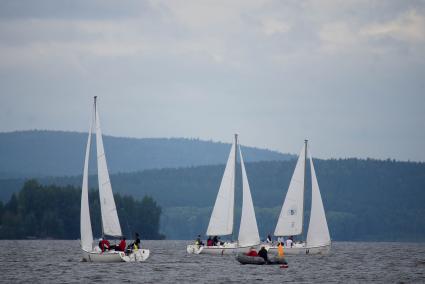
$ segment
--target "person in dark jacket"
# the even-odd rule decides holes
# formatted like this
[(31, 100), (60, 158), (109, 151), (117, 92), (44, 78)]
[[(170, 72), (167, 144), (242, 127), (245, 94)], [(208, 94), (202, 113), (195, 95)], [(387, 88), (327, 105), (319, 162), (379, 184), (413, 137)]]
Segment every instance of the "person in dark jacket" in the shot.
[(201, 246), (205, 245), (204, 244), (201, 239), (201, 237), (199, 234), (195, 241), (195, 245)]
[(129, 249), (134, 250), (132, 249), (136, 250), (141, 248), (140, 241), (139, 233), (136, 233), (136, 238), (135, 236), (134, 242), (129, 245)]
[(266, 239), (266, 242), (271, 244), (272, 243), (272, 239), (270, 235), (269, 233)]
[(218, 237), (216, 236), (214, 236), (213, 239), (213, 246), (218, 246), (219, 245), (218, 241)]
[(268, 262), (268, 253), (264, 246), (262, 246), (258, 253), (258, 255), (264, 259), (267, 264)]

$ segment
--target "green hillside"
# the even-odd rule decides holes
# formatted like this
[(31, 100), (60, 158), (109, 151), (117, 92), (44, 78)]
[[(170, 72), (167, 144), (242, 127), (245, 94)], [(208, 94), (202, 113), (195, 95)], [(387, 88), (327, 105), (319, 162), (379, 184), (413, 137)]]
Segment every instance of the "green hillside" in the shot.
[[(328, 220), (332, 238), (336, 240), (348, 240), (425, 241), (425, 163), (372, 160), (346, 159), (337, 160), (315, 160), (316, 171)], [(172, 239), (187, 239), (205, 232), (224, 169), (224, 165), (173, 169), (151, 170), (133, 173), (112, 174), (111, 179), (114, 192), (131, 195), (138, 198), (148, 195), (153, 197), (163, 209), (160, 232)], [(295, 160), (287, 161), (256, 162), (246, 164), (247, 171), (261, 236), (273, 231), (295, 164)], [(73, 185), (80, 186), (81, 177), (48, 178), (40, 179), (41, 184)], [(10, 186), (16, 186), (17, 190), (22, 186), (24, 180), (0, 180), (0, 192), (13, 191)], [(309, 208), (311, 190), (307, 186), (306, 199), (306, 207)], [(237, 207), (240, 207), (240, 183), (237, 184)], [(96, 176), (90, 176), (90, 186), (96, 187)]]

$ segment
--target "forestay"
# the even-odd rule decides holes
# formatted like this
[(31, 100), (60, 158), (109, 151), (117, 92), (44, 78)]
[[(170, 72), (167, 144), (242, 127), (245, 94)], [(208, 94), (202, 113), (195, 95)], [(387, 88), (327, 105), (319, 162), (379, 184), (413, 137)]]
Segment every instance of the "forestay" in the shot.
[(307, 236), (307, 246), (310, 247), (326, 245), (330, 243), (330, 236), (326, 219), (324, 208), (314, 167), (311, 155), (310, 156), (311, 177), (312, 181), (312, 201), (311, 208), (310, 219)]
[(305, 156), (306, 146), (304, 145), (301, 151), (289, 186), (275, 230), (274, 235), (277, 236), (292, 236), (302, 234), (303, 220), (304, 189), (305, 163)]
[(81, 203), (80, 222), (81, 244), (82, 249), (88, 252), (92, 251), (93, 238), (89, 207), (88, 194), (88, 171), (89, 157), (91, 141), (93, 122), (93, 115), (92, 115), (86, 149), (84, 167), (83, 173), (82, 192)]
[(238, 238), (238, 247), (244, 247), (256, 245), (260, 243), (260, 239), (258, 229), (255, 213), (248, 180), (244, 164), (242, 153), (239, 147), (239, 152), (240, 156), (242, 171), (242, 185), (243, 189), (242, 210), (241, 219)]
[(95, 110), (96, 118), (96, 137), (97, 159), (98, 175), (99, 191), (101, 208), (101, 212), (103, 228), (103, 234), (111, 236), (122, 236), (122, 234), (117, 212), (110, 181), (109, 176), (106, 160), (103, 143), (101, 130), (100, 125), (99, 114), (96, 106)]
[(206, 234), (210, 236), (221, 235), (228, 235), (232, 234), (233, 230), (234, 208), (235, 175), (236, 151), (237, 143), (236, 136), (234, 142), (232, 145), (220, 186), (219, 190), (212, 213)]

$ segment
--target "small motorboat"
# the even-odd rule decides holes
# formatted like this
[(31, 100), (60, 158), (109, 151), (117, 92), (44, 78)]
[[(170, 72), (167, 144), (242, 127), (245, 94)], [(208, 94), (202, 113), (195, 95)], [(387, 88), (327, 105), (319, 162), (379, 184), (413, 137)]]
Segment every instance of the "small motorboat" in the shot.
[(268, 262), (265, 261), (263, 257), (257, 256), (249, 256), (245, 254), (239, 254), (236, 256), (236, 260), (240, 262), (241, 264), (246, 265), (244, 264), (263, 265), (287, 265), (287, 263), (284, 257), (272, 256), (274, 257), (269, 257)]

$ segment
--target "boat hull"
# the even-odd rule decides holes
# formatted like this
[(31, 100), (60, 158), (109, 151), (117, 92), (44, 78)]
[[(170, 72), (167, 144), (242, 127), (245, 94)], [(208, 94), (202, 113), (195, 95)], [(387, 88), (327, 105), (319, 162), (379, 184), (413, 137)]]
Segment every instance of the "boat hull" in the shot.
[[(220, 255), (228, 255), (238, 253), (245, 253), (249, 251), (251, 247), (252, 246), (243, 247), (238, 247), (236, 242), (231, 242), (233, 243), (225, 243), (224, 245), (216, 246), (201, 246), (192, 244), (187, 246), (187, 252), (190, 254), (199, 254)], [(257, 246), (253, 246), (256, 250), (259, 248), (258, 244)]]
[(124, 252), (118, 251), (114, 251), (100, 252), (96, 251), (88, 252), (83, 250), (83, 261), (90, 262), (101, 262), (105, 263), (124, 262), (142, 262), (146, 260), (150, 254), (150, 250), (141, 249), (131, 253), (127, 256)]
[(218, 246), (209, 246), (189, 245), (187, 247), (187, 252), (190, 254), (199, 254), (220, 255), (226, 255), (235, 253), (237, 247), (237, 243), (226, 243), (226, 244)]
[[(328, 255), (330, 252), (331, 246), (332, 245), (328, 244), (327, 245), (319, 246), (306, 246), (304, 245), (302, 246), (284, 247), (284, 251), (285, 255)], [(277, 246), (275, 246), (265, 245), (266, 249), (272, 254), (277, 254), (278, 250)]]

